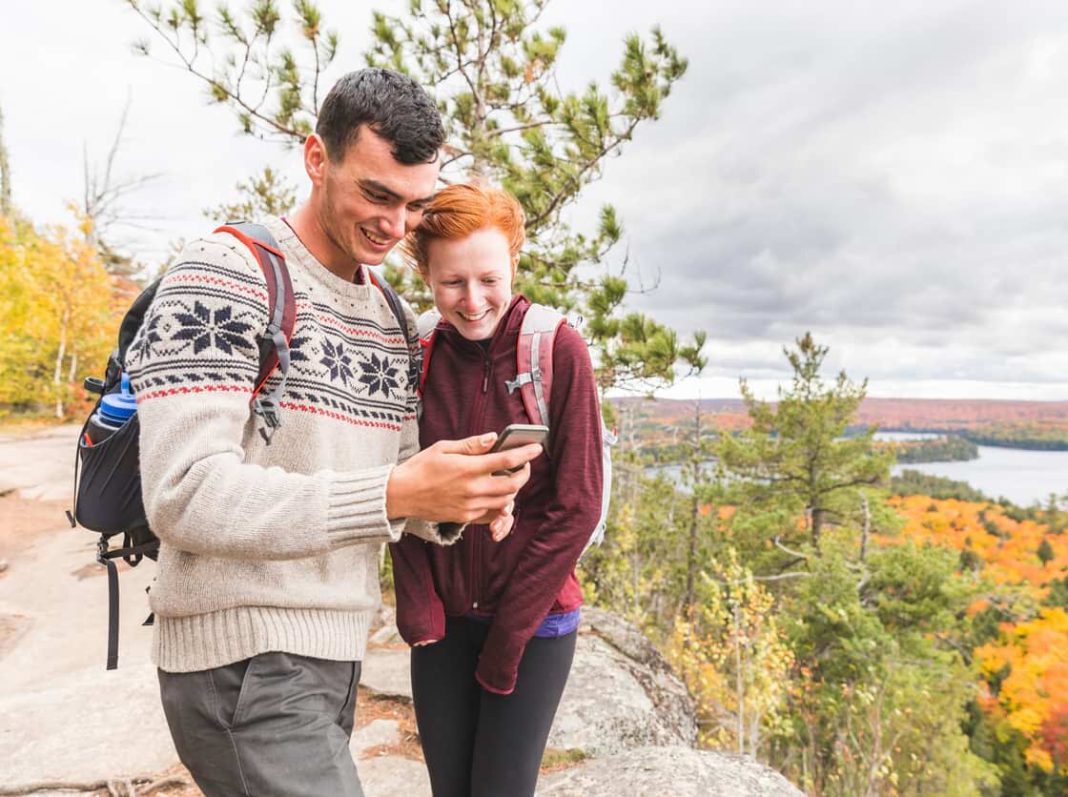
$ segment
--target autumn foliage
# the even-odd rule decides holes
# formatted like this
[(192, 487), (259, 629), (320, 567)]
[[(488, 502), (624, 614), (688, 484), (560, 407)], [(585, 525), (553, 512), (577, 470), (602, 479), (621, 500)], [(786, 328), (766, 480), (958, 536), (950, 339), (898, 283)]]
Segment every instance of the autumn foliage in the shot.
[(86, 399), (80, 383), (87, 374), (100, 372), (114, 342), (122, 313), (135, 286), (108, 274), (95, 248), (88, 243), (84, 224), (76, 231), (54, 225), (41, 231), (25, 220), (0, 216), (0, 348), (0, 415), (14, 412), (48, 413), (61, 418)]
[(1014, 519), (998, 504), (952, 500), (936, 500), (922, 495), (893, 498), (892, 503), (903, 515), (906, 523), (900, 534), (879, 539), (882, 544), (893, 545), (908, 542), (945, 546), (960, 553), (961, 577), (976, 580), (987, 587), (968, 610), (974, 626), (987, 616), (995, 621), (990, 637), (975, 648), (973, 663), (981, 688), (979, 704), (994, 724), (1019, 733), (1026, 740), (1025, 761), (1045, 771), (1068, 771), (1068, 613), (1065, 606), (1047, 605), (1053, 583), (1068, 574), (1068, 535), (1052, 533), (1047, 524), (1031, 518)]

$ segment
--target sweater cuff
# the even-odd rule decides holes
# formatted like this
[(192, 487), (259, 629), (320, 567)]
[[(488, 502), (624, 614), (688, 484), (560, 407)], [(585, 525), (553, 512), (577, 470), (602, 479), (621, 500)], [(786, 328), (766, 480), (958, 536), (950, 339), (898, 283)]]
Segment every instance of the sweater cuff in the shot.
[(448, 522), (432, 522), (417, 518), (409, 518), (403, 529), (405, 533), (442, 546), (452, 545), (460, 539), (467, 524)]
[(475, 674), (477, 682), (485, 689), (496, 694), (507, 695), (514, 691), (517, 679), (519, 664), (525, 650), (526, 644), (501, 646), (487, 644), (483, 648), (478, 661)]
[(480, 672), (476, 671), (475, 676), (476, 680), (485, 691), (495, 694), (505, 696), (512, 694), (515, 689), (515, 679), (513, 678), (510, 686), (506, 689), (499, 689), (489, 684), (483, 677)]
[(326, 525), (326, 532), (333, 548), (339, 548), (359, 542), (389, 542), (398, 540), (405, 527), (405, 519), (389, 520), (386, 511), (386, 488), (390, 474), (394, 466), (392, 464), (347, 474), (335, 474), (329, 486)]

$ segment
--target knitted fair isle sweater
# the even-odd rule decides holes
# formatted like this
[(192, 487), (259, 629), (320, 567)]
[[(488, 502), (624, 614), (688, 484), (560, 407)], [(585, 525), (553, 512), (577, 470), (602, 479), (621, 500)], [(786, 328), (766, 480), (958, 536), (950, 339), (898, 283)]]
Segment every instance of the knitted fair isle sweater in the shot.
[[(392, 467), (418, 450), (415, 384), (409, 384), (407, 342), (384, 296), (363, 273), (362, 284), (345, 282), (316, 261), (285, 222), (273, 218), (266, 223), (284, 252), (293, 284), (297, 310), (289, 373), (281, 407), (282, 425), (266, 445), (249, 402), (260, 364), (256, 337), (267, 327), (267, 283), (248, 248), (223, 232), (187, 245), (178, 263), (167, 272), (126, 361), (138, 403), (143, 498), (150, 526), (161, 540), (157, 579), (151, 590), (151, 606), (156, 615), (153, 660), (164, 672), (190, 672), (224, 665), (270, 650), (334, 660), (362, 660), (369, 621), (379, 604), (378, 565), (382, 543), (398, 540), (406, 521), (386, 518), (385, 489)], [(406, 530), (439, 543), (435, 525), (412, 521)]]

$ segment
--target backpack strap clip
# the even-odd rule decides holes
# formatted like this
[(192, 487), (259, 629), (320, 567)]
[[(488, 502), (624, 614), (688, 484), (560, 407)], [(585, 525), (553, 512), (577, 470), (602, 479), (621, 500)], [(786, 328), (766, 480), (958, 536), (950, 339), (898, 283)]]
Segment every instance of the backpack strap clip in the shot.
[(522, 388), (524, 385), (529, 384), (533, 381), (532, 373), (526, 372), (517, 375), (515, 379), (511, 380), (505, 380), (505, 384), (507, 388), (509, 395), (513, 394), (516, 390)]
[(267, 445), (270, 445), (274, 432), (281, 426), (281, 420), (278, 410), (273, 401), (261, 395), (257, 395), (253, 401), (253, 412), (264, 421), (264, 426), (259, 429), (261, 435)]
[[(260, 338), (260, 368), (250, 401), (254, 414), (263, 420), (264, 425), (258, 429), (267, 446), (282, 421), (278, 408), (284, 395), (290, 362), (290, 346), (296, 319), (296, 308), (293, 288), (283, 253), (271, 232), (264, 226), (238, 220), (216, 228), (215, 232), (224, 232), (233, 235), (249, 249), (264, 275), (268, 291), (268, 322), (265, 332)], [(271, 390), (266, 390), (267, 379), (277, 371), (280, 376)]]

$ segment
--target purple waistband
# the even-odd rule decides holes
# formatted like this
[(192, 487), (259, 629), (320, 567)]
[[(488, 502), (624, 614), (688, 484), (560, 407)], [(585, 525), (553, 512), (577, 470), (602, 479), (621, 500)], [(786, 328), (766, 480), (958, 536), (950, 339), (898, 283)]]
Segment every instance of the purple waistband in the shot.
[[(534, 637), (541, 638), (553, 638), (565, 636), (576, 631), (581, 623), (581, 609), (576, 607), (573, 611), (548, 614), (534, 633)], [(468, 613), (465, 618), (488, 624), (493, 620), (491, 615)]]

